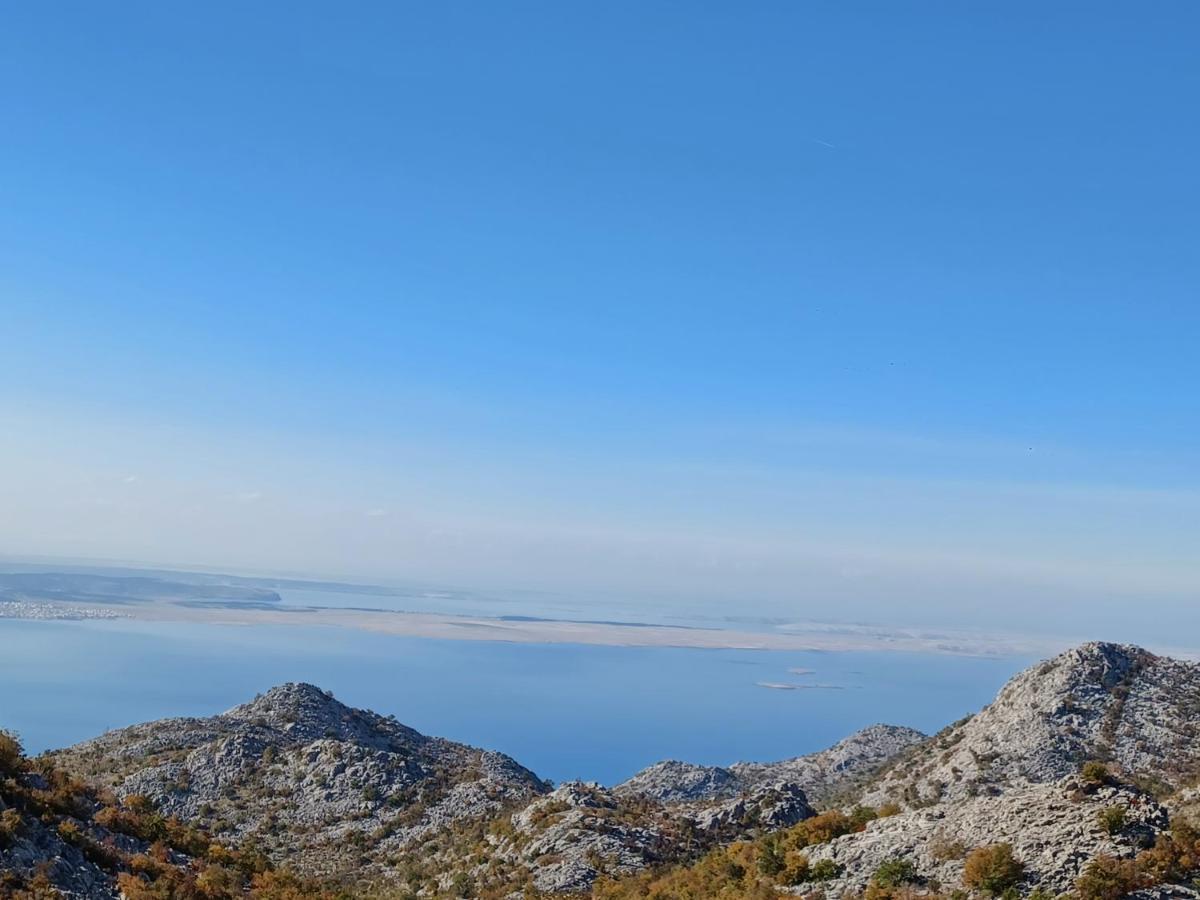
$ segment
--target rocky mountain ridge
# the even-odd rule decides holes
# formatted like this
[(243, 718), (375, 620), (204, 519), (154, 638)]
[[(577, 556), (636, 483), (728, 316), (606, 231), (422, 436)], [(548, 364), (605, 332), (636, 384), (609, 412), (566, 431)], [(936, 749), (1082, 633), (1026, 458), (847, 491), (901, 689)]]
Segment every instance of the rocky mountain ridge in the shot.
[(728, 767), (702, 766), (674, 760), (660, 762), (639, 772), (615, 788), (618, 793), (639, 794), (667, 803), (685, 803), (732, 798), (763, 785), (789, 783), (802, 789), (812, 803), (825, 804), (862, 782), (899, 753), (925, 740), (927, 736), (914, 729), (901, 726), (877, 724), (858, 731), (825, 750), (781, 761), (767, 763), (737, 762)]
[(1092, 642), (1067, 651), (1014, 676), (984, 710), (947, 728), (894, 761), (861, 796), (865, 803), (894, 801), (913, 807), (985, 794), (998, 794), (1014, 786), (1049, 782), (1069, 776), (1086, 760), (1102, 760), (1125, 772), (1160, 782), (1163, 790), (1178, 787), (1200, 774), (1200, 664), (1159, 656), (1132, 645)]
[(145, 796), (165, 814), (192, 822), (224, 840), (255, 843), (274, 858), (310, 875), (336, 877), (347, 873), (387, 875), (386, 856), (425, 833), (441, 830), (466, 819), (488, 819), (507, 807), (519, 806), (550, 790), (545, 783), (507, 756), (420, 734), (390, 718), (345, 706), (317, 686), (287, 683), (225, 713), (207, 718), (170, 719), (121, 729), (51, 755), (56, 764), (113, 790), (118, 797)]
[[(872, 726), (821, 752), (778, 762), (713, 767), (670, 761), (651, 766), (615, 788), (573, 782), (554, 789), (507, 756), (420, 734), (392, 719), (346, 706), (312, 685), (286, 684), (215, 717), (166, 720), (125, 728), (51, 755), (44, 762), (113, 794), (113, 803), (149, 810), (224, 845), (260, 848), (268, 861), (342, 890), (396, 890), (415, 897), (508, 897), (592, 893), (605, 900), (664, 892), (644, 879), (736, 878), (719, 889), (731, 898), (784, 892), (853, 895), (881, 900), (880, 872), (903, 872), (906, 891), (932, 893), (963, 883), (971, 852), (1001, 845), (1020, 858), (1021, 877), (1010, 886), (1019, 894), (1071, 891), (1099, 857), (1130, 867), (1163, 841), (1190, 842), (1178, 823), (1200, 809), (1197, 789), (1186, 787), (1200, 760), (1195, 734), (1200, 717), (1200, 667), (1125, 645), (1094, 643), (1076, 648), (1015, 676), (986, 709), (928, 738), (901, 726)], [(111, 896), (114, 872), (101, 869), (30, 820), (21, 858), (0, 845), (0, 870), (19, 866), (27, 879), (41, 862), (59, 858), (58, 889), (79, 897)], [(1181, 864), (1147, 869), (1125, 885), (1131, 892), (1159, 885), (1179, 897)], [(208, 864), (199, 857), (171, 864), (186, 873)], [(103, 843), (129, 840), (100, 828), (94, 836)]]

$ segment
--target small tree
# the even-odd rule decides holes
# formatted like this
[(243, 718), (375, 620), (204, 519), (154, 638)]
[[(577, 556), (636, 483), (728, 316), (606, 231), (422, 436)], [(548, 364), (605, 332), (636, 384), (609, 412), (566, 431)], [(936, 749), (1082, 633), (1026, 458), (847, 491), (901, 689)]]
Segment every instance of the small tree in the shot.
[(1000, 896), (1018, 884), (1024, 876), (1024, 866), (1014, 855), (1012, 846), (1007, 843), (999, 843), (974, 849), (967, 857), (964, 866), (963, 882), (967, 888), (980, 891), (992, 897)]

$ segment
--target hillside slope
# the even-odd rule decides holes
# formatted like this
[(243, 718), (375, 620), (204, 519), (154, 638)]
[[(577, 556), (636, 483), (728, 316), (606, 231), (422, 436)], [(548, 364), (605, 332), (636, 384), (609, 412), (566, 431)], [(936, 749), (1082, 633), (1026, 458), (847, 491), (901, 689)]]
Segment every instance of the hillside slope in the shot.
[(54, 763), (124, 796), (143, 795), (162, 810), (235, 843), (253, 842), (269, 855), (311, 875), (323, 877), (389, 875), (388, 856), (427, 832), (439, 831), (469, 820), (488, 820), (507, 807), (518, 808), (549, 789), (545, 783), (507, 756), (420, 734), (390, 718), (345, 706), (327, 693), (309, 684), (285, 684), (225, 713), (207, 718), (170, 719), (121, 729), (53, 754)]
[(159, 898), (209, 900), (333, 900), (325, 891), (274, 867), (255, 850), (227, 847), (202, 831), (158, 812), (146, 798), (132, 795), (122, 801), (106, 791), (74, 779), (45, 759), (27, 760), (16, 738), (0, 731), (0, 898), (7, 900), (48, 900), (54, 896), (79, 900), (155, 900)]
[(803, 790), (811, 802), (824, 805), (857, 786), (898, 754), (927, 738), (920, 732), (907, 727), (877, 724), (858, 731), (825, 750), (777, 762), (763, 763), (738, 762), (728, 767), (702, 766), (674, 760), (660, 762), (637, 773), (614, 790), (622, 794), (638, 794), (669, 803), (685, 803), (730, 798), (768, 784), (789, 783)]
[(1058, 780), (1076, 772), (1085, 760), (1102, 760), (1167, 792), (1200, 774), (1200, 665), (1156, 655), (1136, 646), (1093, 642), (1072, 649), (1013, 677), (982, 712), (949, 727), (899, 758), (862, 795), (867, 803), (897, 801), (913, 807), (1001, 792), (1013, 786)]

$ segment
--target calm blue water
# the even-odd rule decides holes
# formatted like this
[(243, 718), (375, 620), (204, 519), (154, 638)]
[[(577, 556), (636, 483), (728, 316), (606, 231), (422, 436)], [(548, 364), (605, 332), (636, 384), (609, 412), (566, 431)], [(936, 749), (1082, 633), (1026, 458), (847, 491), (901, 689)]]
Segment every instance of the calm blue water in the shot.
[[(345, 703), (391, 714), (421, 731), (507, 752), (547, 779), (583, 778), (612, 783), (657, 760), (672, 757), (713, 764), (782, 758), (821, 749), (858, 727), (883, 720), (931, 731), (985, 704), (1008, 677), (1031, 662), (893, 653), (816, 653), (625, 648), (427, 640), (365, 633), (347, 629), (110, 622), (44, 622), (0, 620), (0, 727), (17, 731), (32, 752), (68, 744), (114, 727), (172, 715), (206, 715), (226, 709), (281, 681), (302, 679), (330, 689)], [(760, 687), (758, 682), (837, 685), (842, 689), (780, 690)], [(791, 675), (789, 668), (812, 668), (814, 675)]]

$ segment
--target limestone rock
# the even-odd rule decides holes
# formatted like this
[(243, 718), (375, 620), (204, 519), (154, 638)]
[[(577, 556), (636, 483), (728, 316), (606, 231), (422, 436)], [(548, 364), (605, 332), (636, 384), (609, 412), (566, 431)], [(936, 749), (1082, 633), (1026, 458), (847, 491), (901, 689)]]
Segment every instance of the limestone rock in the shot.
[(673, 760), (661, 762), (639, 772), (616, 788), (618, 793), (638, 794), (669, 803), (686, 803), (734, 798), (757, 786), (787, 782), (796, 785), (814, 802), (824, 804), (860, 782), (902, 752), (926, 739), (921, 732), (906, 727), (878, 724), (862, 729), (825, 750), (777, 762), (764, 763), (740, 762), (727, 767), (702, 766)]

